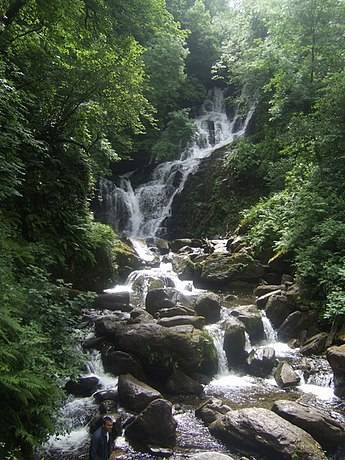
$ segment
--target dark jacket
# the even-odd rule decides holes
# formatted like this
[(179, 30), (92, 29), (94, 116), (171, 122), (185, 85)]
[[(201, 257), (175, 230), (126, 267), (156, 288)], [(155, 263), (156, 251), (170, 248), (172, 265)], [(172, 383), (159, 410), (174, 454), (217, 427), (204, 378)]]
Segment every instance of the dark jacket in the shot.
[(90, 460), (108, 460), (109, 457), (112, 451), (112, 446), (113, 442), (112, 438), (112, 434), (110, 432), (109, 438), (109, 442), (107, 442), (107, 435), (105, 430), (101, 426), (94, 432), (91, 439), (90, 456)]

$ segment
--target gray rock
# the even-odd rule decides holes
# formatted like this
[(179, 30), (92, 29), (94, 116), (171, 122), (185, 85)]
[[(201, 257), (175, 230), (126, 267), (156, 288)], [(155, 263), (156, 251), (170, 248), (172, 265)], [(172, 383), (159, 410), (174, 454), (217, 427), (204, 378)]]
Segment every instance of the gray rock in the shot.
[(300, 381), (300, 378), (291, 366), (291, 365), (286, 362), (280, 362), (274, 374), (274, 377), (278, 385), (282, 388), (287, 388), (294, 387), (298, 385)]
[(339, 397), (345, 397), (345, 344), (340, 346), (333, 346), (327, 349), (327, 353), (326, 355), (330, 365), (333, 371), (334, 377), (334, 393)]
[(125, 375), (120, 375), (118, 382), (118, 386), (119, 402), (123, 407), (134, 412), (140, 412), (146, 408), (151, 401), (162, 398), (161, 393), (156, 390), (143, 382), (138, 380), (130, 374)]
[(188, 246), (194, 248), (200, 248), (204, 246), (206, 244), (200, 239), (190, 239), (184, 238), (186, 239), (176, 239), (169, 242), (170, 249), (174, 252), (178, 252), (179, 250), (185, 246)]
[(256, 301), (255, 301), (258, 308), (263, 309), (265, 308), (270, 298), (275, 295), (279, 295), (281, 294), (281, 290), (279, 289), (280, 290), (275, 290), (271, 292), (269, 292), (258, 297), (257, 297)]
[(140, 414), (129, 424), (125, 430), (125, 435), (130, 441), (142, 444), (146, 446), (152, 444), (156, 446), (169, 447), (174, 447), (176, 443), (176, 430), (177, 424), (172, 415), (172, 404), (165, 400), (161, 399), (157, 399), (150, 403), (144, 411)]
[(130, 320), (131, 323), (137, 323), (150, 322), (154, 321), (154, 319), (152, 315), (142, 308), (139, 307), (132, 310)]
[(271, 296), (267, 302), (265, 311), (268, 318), (271, 321), (273, 328), (278, 329), (284, 321), (296, 308), (288, 302), (286, 296), (277, 294)]
[(266, 295), (272, 295), (270, 294), (275, 293), (277, 294), (281, 292), (281, 285), (277, 285), (261, 284), (262, 285), (258, 285), (254, 290), (254, 295), (258, 297), (260, 297)]
[(229, 406), (225, 405), (222, 400), (215, 398), (211, 398), (200, 405), (195, 411), (196, 417), (201, 419), (207, 426), (214, 422), (217, 418), (225, 414), (231, 410)]
[(254, 344), (262, 341), (265, 337), (264, 329), (261, 314), (255, 305), (246, 305), (235, 308), (230, 314), (234, 316), (243, 323), (252, 343)]
[(228, 363), (230, 368), (235, 368), (241, 366), (245, 363), (247, 357), (247, 353), (245, 350), (246, 341), (245, 334), (245, 329), (242, 323), (235, 318), (227, 320), (225, 327), (224, 339), (224, 343), (223, 347), (227, 357)]
[(233, 460), (233, 458), (225, 454), (219, 453), (221, 452), (208, 451), (210, 452), (201, 452), (193, 455), (189, 457), (189, 459), (196, 460)]
[(256, 350), (252, 350), (249, 355), (247, 360), (248, 368), (248, 372), (252, 375), (260, 377), (265, 377), (269, 375), (272, 371), (276, 361), (275, 356), (275, 350), (271, 347), (263, 347), (265, 348), (260, 348)]
[(196, 301), (195, 306), (195, 310), (197, 314), (206, 318), (207, 323), (214, 323), (220, 321), (220, 314), (221, 308), (219, 296), (213, 293), (207, 293), (200, 295)]
[(282, 341), (287, 341), (293, 338), (299, 338), (302, 334), (304, 330), (312, 334), (315, 331), (317, 331), (317, 326), (318, 316), (317, 312), (307, 312), (295, 311), (288, 316), (284, 321), (279, 328), (278, 333), (278, 338)]
[(309, 356), (315, 354), (320, 354), (324, 352), (325, 350), (328, 338), (328, 334), (324, 332), (318, 334), (313, 336), (306, 341), (300, 349), (300, 353), (304, 355)]
[(326, 460), (327, 458), (323, 452), (321, 446), (307, 433), (298, 427), (283, 419), (273, 412), (262, 408), (246, 408), (233, 411), (219, 418), (209, 426), (210, 432), (217, 437), (231, 445), (235, 444), (246, 451), (264, 455), (269, 458), (283, 460), (290, 460), (295, 455), (301, 460)]
[(158, 310), (157, 315), (161, 318), (165, 318), (169, 317), (185, 315), (186, 316), (191, 316), (195, 314), (195, 310), (194, 309), (189, 307), (179, 306), (177, 305), (176, 307), (166, 308)]
[(180, 315), (182, 316), (178, 316), (163, 318), (158, 321), (158, 325), (159, 324), (165, 327), (172, 327), (182, 325), (191, 325), (196, 328), (198, 329), (202, 329), (205, 324), (205, 318), (202, 316), (192, 316)]
[(338, 421), (323, 409), (321, 410), (292, 401), (285, 400), (275, 401), (272, 410), (285, 419), (306, 431), (326, 449), (335, 448), (345, 444), (345, 426)]
[(145, 303), (146, 309), (150, 314), (155, 315), (159, 310), (163, 308), (167, 308), (176, 307), (177, 303), (188, 306), (190, 305), (190, 300), (181, 294), (177, 289), (173, 288), (162, 288), (158, 289), (153, 289), (148, 292)]

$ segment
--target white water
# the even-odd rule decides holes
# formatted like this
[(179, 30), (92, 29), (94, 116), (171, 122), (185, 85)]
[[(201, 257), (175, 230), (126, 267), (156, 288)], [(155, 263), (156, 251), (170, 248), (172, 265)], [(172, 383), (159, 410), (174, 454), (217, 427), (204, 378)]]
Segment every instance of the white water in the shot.
[(101, 183), (101, 195), (111, 216), (109, 222), (119, 231), (128, 236), (139, 238), (145, 238), (157, 235), (163, 222), (170, 214), (174, 197), (183, 190), (187, 178), (197, 170), (201, 160), (211, 155), (213, 151), (232, 142), (236, 138), (244, 135), (248, 124), (254, 112), (254, 105), (249, 111), (246, 117), (243, 121), (237, 111), (233, 118), (229, 119), (226, 113), (223, 92), (219, 88), (215, 88), (204, 103), (201, 110), (201, 115), (194, 120), (197, 128), (197, 136), (192, 146), (184, 152), (178, 160), (160, 163), (153, 172), (151, 180), (133, 189), (130, 175), (123, 176), (118, 186), (106, 180)]

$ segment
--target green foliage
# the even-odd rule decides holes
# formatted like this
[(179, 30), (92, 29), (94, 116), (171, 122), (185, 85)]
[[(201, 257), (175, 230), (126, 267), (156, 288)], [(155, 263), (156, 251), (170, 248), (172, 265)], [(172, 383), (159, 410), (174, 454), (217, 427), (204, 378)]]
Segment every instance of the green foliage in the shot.
[(167, 161), (176, 159), (191, 144), (196, 132), (196, 128), (194, 122), (189, 117), (189, 110), (183, 108), (182, 110), (171, 113), (166, 127), (157, 143), (154, 146), (152, 150), (154, 156), (158, 159)]

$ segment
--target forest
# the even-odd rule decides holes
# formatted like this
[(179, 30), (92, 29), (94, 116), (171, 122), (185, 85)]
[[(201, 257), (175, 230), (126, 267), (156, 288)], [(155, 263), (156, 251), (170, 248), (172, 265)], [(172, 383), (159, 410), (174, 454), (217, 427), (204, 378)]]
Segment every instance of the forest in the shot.
[[(255, 101), (256, 109), (249, 135), (232, 145), (224, 162), (223, 176), (231, 175), (241, 181), (260, 185), (260, 198), (251, 206), (237, 211), (236, 230), (245, 236), (256, 257), (272, 260), (287, 256), (308, 301), (326, 322), (342, 321), (345, 315), (345, 0), (74, 0), (0, 0), (0, 400), (0, 457), (9, 460), (32, 460), (35, 450), (56, 428), (55, 413), (65, 396), (60, 382), (77, 373), (83, 364), (76, 348), (80, 312), (110, 280), (116, 280), (128, 248), (112, 228), (93, 219), (93, 205), (100, 179), (176, 158), (191, 143), (196, 129), (191, 118), (211, 87), (227, 88), (229, 106), (237, 102), (244, 112)], [(222, 222), (214, 229), (202, 228), (203, 236), (226, 235), (232, 209), (224, 207), (222, 188), (212, 203)]]

